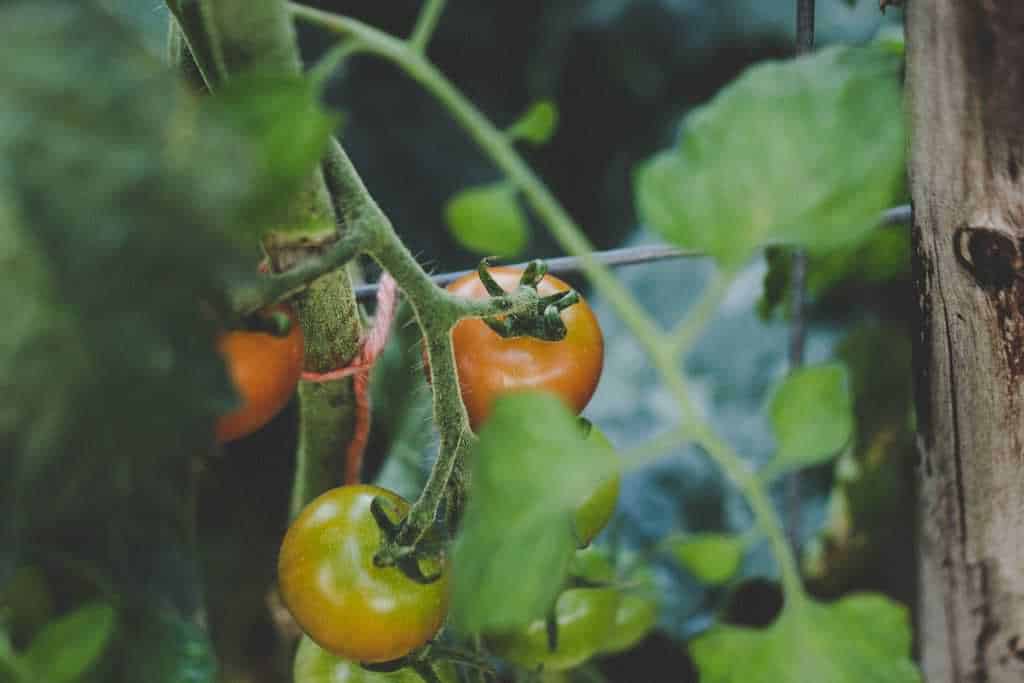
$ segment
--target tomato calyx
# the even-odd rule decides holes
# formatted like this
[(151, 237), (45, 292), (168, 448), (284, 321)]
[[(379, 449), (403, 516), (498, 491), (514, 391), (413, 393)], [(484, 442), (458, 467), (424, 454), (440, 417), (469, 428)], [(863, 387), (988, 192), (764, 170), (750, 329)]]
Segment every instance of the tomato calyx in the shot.
[(427, 644), (400, 658), (391, 661), (372, 663), (360, 663), (359, 666), (365, 670), (377, 673), (393, 673), (406, 668), (413, 670), (427, 683), (443, 683), (438, 673), (438, 666), (444, 663), (456, 663), (495, 677), (496, 673), (491, 662), (477, 652), (443, 643), (429, 642)]
[(422, 655), (430, 648), (424, 648), (419, 652), (415, 652), (399, 659), (386, 662), (374, 663), (362, 663), (358, 666), (366, 670), (377, 673), (393, 673), (405, 668), (411, 669), (426, 683), (442, 683), (432, 663)]
[[(373, 558), (374, 565), (381, 568), (394, 566), (411, 580), (424, 585), (434, 583), (443, 576), (441, 559), (443, 544), (436, 541), (435, 535), (428, 532), (423, 541), (412, 545), (401, 545), (398, 540), (403, 530), (404, 519), (395, 519), (396, 515), (386, 500), (378, 496), (371, 501), (370, 510), (380, 530), (381, 536), (380, 549)], [(433, 571), (424, 572), (421, 562), (435, 566)]]
[[(526, 311), (482, 319), (494, 332), (504, 338), (528, 336), (547, 341), (561, 341), (567, 336), (567, 329), (560, 312), (580, 302), (580, 296), (574, 289), (566, 291), (538, 297), (534, 307)], [(537, 290), (537, 286), (547, 273), (547, 264), (541, 260), (535, 260), (530, 262), (520, 277), (519, 286)], [(496, 297), (508, 296), (506, 292), (490, 273), (489, 269), (492, 264), (489, 258), (484, 258), (478, 266), (477, 272), (481, 282), (490, 295)]]

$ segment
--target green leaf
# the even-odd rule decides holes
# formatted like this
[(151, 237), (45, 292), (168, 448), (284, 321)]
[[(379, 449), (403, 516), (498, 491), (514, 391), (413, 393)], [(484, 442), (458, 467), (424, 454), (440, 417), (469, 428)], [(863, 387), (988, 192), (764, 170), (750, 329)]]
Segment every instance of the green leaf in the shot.
[(115, 629), (116, 617), (113, 607), (105, 603), (88, 604), (47, 625), (33, 640), (25, 653), (25, 662), (39, 680), (48, 683), (71, 683), (92, 668), (103, 654)]
[(666, 540), (666, 546), (677, 561), (703, 583), (717, 585), (725, 583), (733, 577), (739, 569), (744, 556), (746, 545), (743, 538), (733, 535), (713, 533), (702, 533)]
[(132, 616), (132, 629), (124, 657), (124, 681), (145, 681), (153, 683), (214, 683), (216, 679), (216, 662), (209, 637), (195, 624), (168, 611), (156, 609), (137, 610)]
[(819, 590), (835, 594), (862, 580), (873, 566), (913, 566), (913, 473), (905, 466), (914, 456), (913, 432), (908, 415), (913, 412), (911, 340), (900, 323), (863, 322), (849, 332), (836, 346), (836, 355), (848, 366), (856, 423), (854, 446), (843, 453), (837, 463), (826, 519), (819, 536), (806, 545), (802, 564), (805, 576)]
[(894, 54), (902, 57), (905, 53), (905, 34), (902, 26), (898, 24), (890, 24), (881, 26), (873, 41), (884, 49), (889, 51)]
[(465, 189), (453, 196), (446, 204), (444, 211), (446, 221), (452, 234), (459, 243), (468, 249), (479, 254), (499, 256), (515, 256), (525, 248), (529, 235), (527, 220), (519, 203), (515, 188), (504, 181)]
[(769, 414), (777, 442), (776, 458), (768, 465), (773, 474), (792, 469), (814, 465), (832, 459), (848, 443), (853, 431), (853, 414), (846, 367), (838, 362), (802, 368), (790, 374), (775, 390), (769, 401)]
[(721, 91), (710, 103), (695, 110), (686, 118), (677, 147), (661, 152), (641, 166), (636, 177), (636, 198), (642, 219), (681, 247), (703, 250), (727, 265), (742, 262), (759, 246), (782, 243), (803, 245), (816, 252), (858, 243), (876, 224), (881, 211), (896, 201), (904, 174), (904, 137), (899, 56), (876, 44), (863, 47), (832, 47), (801, 58), (755, 65)]
[[(823, 315), (831, 315), (835, 311), (829, 308), (829, 298), (856, 297), (858, 305), (881, 307), (900, 304), (879, 295), (879, 289), (910, 278), (910, 233), (903, 229), (877, 229), (858, 245), (811, 256), (807, 262), (806, 292), (814, 304), (822, 309)], [(764, 293), (758, 304), (759, 316), (769, 320), (776, 311), (789, 311), (791, 298), (791, 250), (784, 247), (767, 248), (765, 254), (768, 267), (764, 280)]]
[(572, 513), (594, 488), (615, 470), (615, 456), (611, 452), (586, 447), (576, 419), (557, 398), (545, 394), (519, 393), (499, 399), (491, 416), (484, 425), (472, 461), (472, 490), (453, 554), (453, 575), (458, 577), (454, 584), (450, 614), (454, 625), (463, 633), (473, 633), (516, 630), (543, 616), (554, 603), (576, 547), (572, 526)]
[(54, 598), (45, 574), (37, 567), (30, 564), (18, 568), (6, 583), (0, 583), (0, 623), (4, 623), (10, 630), (12, 636), (19, 642), (27, 642), (32, 635), (52, 618), (54, 607)]
[[(189, 545), (194, 459), (211, 450), (213, 418), (235, 399), (215, 339), (224, 320), (227, 283), (256, 276), (255, 254), (244, 255), (226, 239), (260, 207), (291, 202), (268, 183), (255, 146), (230, 122), (222, 120), (138, 42), (138, 35), (93, 3), (40, 0), (0, 4), (0, 169), (0, 265), (9, 281), (0, 291), (5, 318), (0, 338), (0, 393), (18, 401), (0, 401), (0, 449), (10, 460), (0, 485), (0, 564), (15, 556), (19, 539), (30, 538), (34, 552), (61, 567), (89, 566), (103, 592), (116, 592), (119, 606), (140, 598), (191, 616), (199, 611), (198, 559)], [(138, 628), (124, 628), (96, 677), (111, 681), (105, 667), (123, 671), (123, 641)], [(165, 683), (147, 673), (127, 680)]]
[[(258, 186), (252, 189), (254, 198), (267, 197), (267, 202), (252, 202), (247, 220), (236, 224), (239, 236), (253, 242), (270, 226), (286, 229), (307, 229), (304, 219), (296, 220), (285, 215), (279, 198), (294, 196), (305, 186), (322, 157), (340, 117), (327, 113), (320, 103), (318, 90), (310, 79), (298, 75), (256, 72), (232, 78), (206, 102), (214, 119), (228, 126), (246, 139), (254, 153), (251, 162)], [(272, 226), (278, 222), (296, 221), (296, 225)]]
[(830, 604), (822, 604), (807, 598), (787, 607), (773, 625), (762, 630), (724, 625), (716, 626), (690, 643), (689, 648), (698, 669), (701, 683), (780, 683), (784, 682), (873, 683), (918, 683), (923, 679), (910, 658), (911, 633), (906, 609), (877, 594), (855, 594)]
[(512, 140), (524, 140), (534, 145), (541, 145), (549, 141), (556, 131), (558, 123), (558, 109), (551, 100), (542, 100), (535, 103), (508, 129), (507, 134)]
[(215, 413), (234, 399), (215, 341), (216, 327), (202, 308), (221, 309), (227, 279), (249, 277), (255, 266), (227, 243), (223, 233), (249, 212), (255, 188), (264, 187), (246, 141), (198, 110), (199, 102), (139, 43), (132, 32), (90, 3), (18, 2), (0, 9), (0, 87), (10, 96), (0, 99), (0, 261), (14, 288), (1, 294), (7, 318), (0, 340), (0, 391), (19, 398), (0, 407), (4, 452), (14, 453), (12, 475), (3, 484), (4, 522), (13, 525), (58, 528), (57, 519), (80, 523), (83, 508), (95, 521), (134, 517), (132, 499), (148, 504), (155, 488), (175, 486), (174, 470), (188, 471), (190, 457), (208, 448)]

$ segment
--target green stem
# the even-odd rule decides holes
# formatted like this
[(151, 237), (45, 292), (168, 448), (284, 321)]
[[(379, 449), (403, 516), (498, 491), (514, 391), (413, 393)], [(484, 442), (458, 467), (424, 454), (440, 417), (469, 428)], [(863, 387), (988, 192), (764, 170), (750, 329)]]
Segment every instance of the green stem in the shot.
[(706, 327), (726, 296), (736, 276), (736, 271), (716, 271), (711, 281), (705, 288), (699, 300), (690, 308), (682, 322), (672, 331), (670, 343), (673, 351), (677, 356), (685, 356), (692, 348), (701, 333)]
[(494, 669), (491, 663), (485, 658), (472, 651), (440, 644), (434, 644), (430, 646), (430, 655), (435, 658), (455, 662), (477, 670), (493, 674), (495, 673)]
[(451, 329), (461, 318), (490, 316), (527, 310), (535, 306), (540, 294), (524, 286), (504, 296), (480, 300), (459, 297), (437, 287), (401, 241), (388, 218), (372, 198), (343, 148), (335, 142), (325, 162), (325, 176), (339, 214), (348, 225), (353, 239), (394, 278), (406, 296), (426, 340), (433, 392), (434, 418), (440, 434), (439, 454), (423, 491), (413, 505), (397, 538), (383, 548), (379, 554), (385, 561), (396, 556), (400, 548), (415, 545), (434, 522), (441, 504), (452, 481), (457, 483), (455, 496), (464, 498), (464, 477), (454, 477), (476, 442), (461, 396), (450, 334)]
[[(292, 19), (284, 0), (200, 0), (188, 3), (168, 0), (198, 66), (212, 91), (226, 79), (252, 69), (289, 74), (302, 72)], [(299, 384), (300, 420), (296, 476), (291, 507), (293, 513), (302, 508), (311, 498), (337, 484), (337, 461), (352, 435), (355, 410), (352, 379), (347, 379), (315, 385)], [(346, 364), (357, 354), (361, 336), (361, 324), (350, 279), (344, 269), (336, 268), (311, 281), (293, 301), (305, 336), (305, 369), (322, 373)], [(321, 242), (334, 236), (336, 216), (319, 167), (310, 176), (306, 190), (297, 197), (290, 217), (282, 222), (279, 231), (267, 236), (265, 243), (274, 271), (288, 271), (320, 256), (317, 251), (302, 249), (309, 235), (289, 231), (315, 224), (331, 226), (315, 238)], [(284, 278), (284, 286), (310, 277), (313, 273), (309, 271)], [(315, 270), (326, 262), (309, 266)]]
[(788, 606), (801, 604), (806, 596), (795, 557), (788, 543), (781, 518), (767, 494), (766, 489), (751, 468), (748, 462), (742, 458), (708, 426), (704, 425), (696, 435), (696, 441), (723, 470), (729, 478), (741, 491), (751, 508), (756, 524), (768, 540), (779, 567), (780, 576)]
[(278, 302), (305, 290), (313, 281), (341, 267), (356, 257), (362, 248), (362, 234), (347, 233), (328, 251), (321, 255), (312, 257), (301, 262), (292, 269), (262, 278), (254, 285), (231, 290), (231, 302), (233, 311), (240, 315), (249, 315), (270, 304)]
[(579, 258), (583, 272), (599, 288), (618, 314), (634, 331), (641, 342), (648, 349), (662, 344), (664, 335), (657, 325), (606, 267), (590, 254), (594, 250), (582, 233), (544, 184), (521, 158), (502, 131), (498, 129), (422, 55), (414, 50), (405, 42), (359, 21), (292, 3), (291, 8), (295, 15), (346, 37), (355, 37), (362, 41), (367, 52), (381, 56), (393, 62), (440, 100), (469, 134), (518, 188), (550, 228), (552, 233), (567, 252)]
[(424, 53), (446, 4), (445, 0), (426, 0), (417, 20), (409, 41), (410, 48), (420, 53)]
[(693, 440), (695, 431), (691, 425), (685, 425), (666, 431), (621, 454), (624, 472), (638, 471), (663, 457), (667, 451), (675, 449), (682, 443)]
[[(757, 523), (771, 543), (780, 571), (787, 596), (799, 601), (804, 594), (794, 556), (786, 543), (782, 524), (763, 487), (750, 471), (747, 463), (716, 435), (704, 419), (699, 417), (691, 402), (685, 381), (677, 366), (677, 356), (672, 341), (610, 272), (591, 255), (592, 247), (579, 228), (537, 175), (524, 162), (506, 136), (497, 128), (431, 63), (407, 42), (351, 18), (293, 4), (292, 11), (298, 17), (345, 37), (360, 39), (367, 51), (393, 62), (438, 99), (491, 159), (521, 191), (528, 202), (547, 225), (551, 233), (567, 252), (580, 258), (582, 269), (638, 340), (678, 403), (685, 425), (692, 425), (698, 442), (747, 497)], [(678, 334), (687, 344), (710, 315), (702, 305), (693, 322)]]
[(592, 256), (593, 249), (582, 233), (545, 185), (523, 161), (507, 138), (421, 54), (410, 48), (406, 42), (356, 20), (292, 3), (292, 11), (298, 17), (337, 33), (343, 37), (360, 39), (368, 53), (376, 54), (396, 64), (438, 98), (495, 163), (523, 193), (527, 200), (548, 225), (552, 233), (566, 251), (580, 259), (581, 270), (595, 284), (647, 351), (654, 365), (665, 379), (667, 386), (679, 400), (687, 396), (685, 384), (676, 370), (674, 357), (665, 341), (665, 334), (607, 268)]

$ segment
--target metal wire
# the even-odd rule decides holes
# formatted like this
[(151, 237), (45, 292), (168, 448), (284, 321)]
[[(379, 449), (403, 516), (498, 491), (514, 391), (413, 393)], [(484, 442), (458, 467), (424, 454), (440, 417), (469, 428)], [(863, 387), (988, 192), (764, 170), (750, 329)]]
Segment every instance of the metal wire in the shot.
[[(706, 257), (703, 253), (693, 250), (687, 250), (658, 245), (614, 249), (594, 252), (593, 257), (605, 265), (616, 267), (673, 259)], [(550, 272), (554, 274), (569, 274), (581, 272), (580, 261), (577, 257), (566, 256), (546, 259)], [(910, 222), (911, 212), (910, 206), (899, 206), (886, 210), (879, 219), (879, 226), (893, 226)], [(435, 275), (430, 278), (439, 286), (445, 286), (459, 278), (473, 272), (473, 270), (463, 270)], [(377, 284), (358, 285), (355, 289), (356, 298), (362, 301), (368, 301), (376, 298)], [(518, 267), (525, 267), (525, 263), (513, 264)]]

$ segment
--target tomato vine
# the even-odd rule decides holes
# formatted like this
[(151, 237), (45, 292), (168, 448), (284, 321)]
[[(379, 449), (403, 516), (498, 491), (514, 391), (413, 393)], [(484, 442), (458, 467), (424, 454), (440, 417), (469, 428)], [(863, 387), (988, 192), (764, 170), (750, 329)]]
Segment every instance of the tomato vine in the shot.
[[(510, 140), (479, 111), (421, 52), (402, 39), (387, 34), (357, 20), (292, 3), (289, 7), (297, 18), (333, 31), (348, 41), (349, 56), (365, 53), (384, 58), (402, 69), (438, 99), (499, 168), (504, 171), (545, 222), (552, 234), (568, 252), (579, 258), (583, 272), (626, 323), (645, 350), (675, 399), (681, 415), (680, 429), (711, 456), (748, 499), (760, 529), (769, 541), (779, 567), (787, 600), (798, 603), (805, 595), (795, 557), (787, 542), (782, 522), (767, 494), (765, 487), (743, 459), (699, 416), (693, 405), (688, 385), (677, 365), (677, 358), (708, 322), (718, 300), (724, 295), (731, 276), (725, 271), (705, 292), (704, 299), (675, 330), (663, 330), (604, 265), (591, 258), (592, 246), (558, 201), (519, 155)], [(353, 168), (350, 175), (342, 176), (340, 186), (349, 196), (359, 193), (362, 184)], [(444, 441), (445, 428), (444, 411), (435, 409), (442, 435), (442, 456), (448, 446)], [(435, 407), (443, 401), (439, 396), (451, 390), (435, 383)], [(423, 326), (430, 344), (437, 344), (428, 326)], [(403, 276), (388, 268), (399, 284), (403, 286)], [(416, 306), (416, 296), (407, 291), (411, 302)], [(438, 371), (432, 354), (432, 372)], [(460, 402), (457, 413), (465, 414)]]

